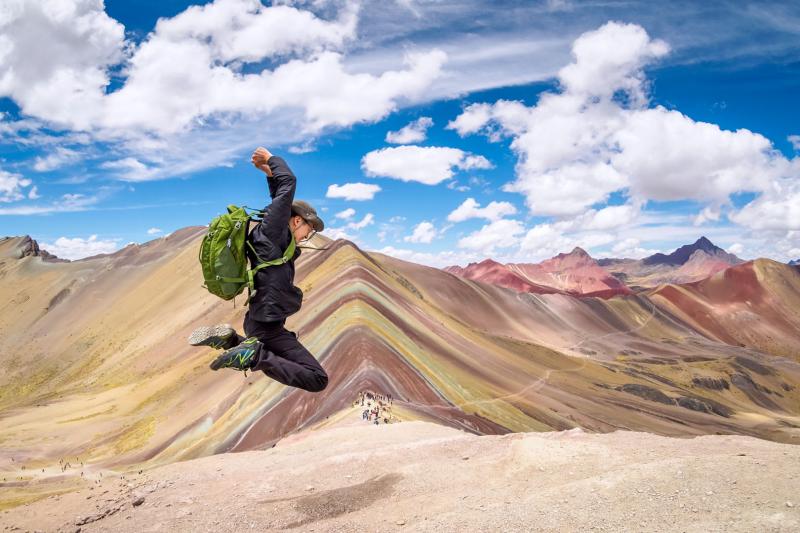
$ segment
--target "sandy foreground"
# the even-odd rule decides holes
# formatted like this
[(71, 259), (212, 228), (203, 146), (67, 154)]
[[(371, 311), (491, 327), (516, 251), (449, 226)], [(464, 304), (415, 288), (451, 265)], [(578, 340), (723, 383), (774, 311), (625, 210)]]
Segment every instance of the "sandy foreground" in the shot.
[(800, 531), (800, 447), (747, 437), (718, 435), (681, 439), (627, 431), (591, 435), (578, 429), (558, 432), (478, 436), (426, 422), (406, 422), (376, 426), (361, 420), (360, 411), (352, 409), (335, 424), (294, 434), (268, 450), (225, 454), (168, 465), (147, 471), (108, 476), (80, 491), (54, 496), (0, 513), (2, 531), (117, 531), (121, 532), (192, 531), (586, 531)]

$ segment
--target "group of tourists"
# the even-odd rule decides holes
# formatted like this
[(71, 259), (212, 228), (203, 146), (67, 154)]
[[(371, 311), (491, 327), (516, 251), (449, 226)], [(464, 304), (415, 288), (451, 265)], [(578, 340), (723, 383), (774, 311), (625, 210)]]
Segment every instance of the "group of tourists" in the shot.
[(400, 421), (392, 414), (393, 398), (391, 394), (379, 394), (372, 391), (361, 391), (356, 399), (353, 403), (353, 407), (359, 406), (366, 407), (362, 412), (362, 419), (368, 422), (374, 423), (375, 425), (392, 423)]

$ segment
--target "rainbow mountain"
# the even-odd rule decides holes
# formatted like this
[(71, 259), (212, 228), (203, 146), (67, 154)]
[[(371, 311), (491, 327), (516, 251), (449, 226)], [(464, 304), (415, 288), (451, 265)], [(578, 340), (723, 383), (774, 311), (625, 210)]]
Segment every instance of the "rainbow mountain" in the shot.
[(304, 307), (285, 324), (323, 364), (331, 378), (327, 389), (318, 394), (287, 388), (260, 374), (208, 370), (215, 351), (187, 345), (186, 338), (197, 325), (231, 322), (241, 331), (243, 297), (235, 303), (219, 300), (204, 290), (196, 254), (206, 228), (198, 225), (113, 253), (65, 263), (47, 255), (28, 237), (10, 237), (0, 241), (0, 455), (15, 462), (2, 461), (5, 491), (0, 507), (83, 482), (59, 467), (64, 457), (73, 457), (92, 470), (142, 468), (229, 451), (265, 449), (298, 430), (336, 425), (350, 410), (358, 391), (370, 389), (393, 395), (395, 414), (402, 420), (432, 422), (480, 435), (581, 428), (592, 433), (630, 430), (685, 437), (707, 434), (738, 434), (797, 444), (800, 431), (800, 270), (766, 259), (741, 263), (696, 283), (663, 285), (644, 291), (607, 298), (522, 292), (361, 249), (350, 241), (317, 235), (298, 260), (296, 283), (305, 293)]

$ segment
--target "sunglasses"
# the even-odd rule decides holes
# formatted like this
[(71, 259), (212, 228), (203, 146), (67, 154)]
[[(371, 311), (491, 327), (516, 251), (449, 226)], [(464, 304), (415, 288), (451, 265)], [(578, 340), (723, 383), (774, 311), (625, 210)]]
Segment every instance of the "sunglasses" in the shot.
[(318, 232), (305, 220), (303, 220), (303, 223), (307, 225), (311, 228), (311, 230), (306, 236), (303, 240), (309, 240)]

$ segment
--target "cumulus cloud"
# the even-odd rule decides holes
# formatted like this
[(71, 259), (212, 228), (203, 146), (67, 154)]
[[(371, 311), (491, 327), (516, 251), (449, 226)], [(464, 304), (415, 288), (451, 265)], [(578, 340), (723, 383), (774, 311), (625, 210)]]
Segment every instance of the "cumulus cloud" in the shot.
[(457, 244), (458, 247), (481, 251), (487, 254), (491, 254), (497, 248), (508, 248), (519, 244), (519, 240), (518, 235), (524, 232), (524, 225), (518, 221), (509, 219), (502, 219), (491, 222), (478, 230), (459, 240)]
[(59, 237), (54, 243), (42, 243), (40, 247), (61, 258), (73, 260), (79, 259), (103, 253), (111, 253), (117, 250), (119, 239), (98, 239), (98, 235), (92, 235), (85, 239), (78, 237), (73, 238), (63, 237)]
[(149, 229), (148, 228), (147, 233), (149, 235), (154, 235), (164, 232), (159, 228), (153, 227)]
[(742, 254), (744, 250), (744, 246), (740, 243), (739, 244), (738, 242), (733, 244), (727, 248), (727, 252), (736, 255)]
[(367, 226), (373, 224), (374, 220), (374, 215), (371, 213), (367, 213), (362, 219), (361, 221), (355, 222), (351, 222), (346, 225), (347, 228), (352, 229), (358, 230), (362, 229)]
[(422, 142), (426, 139), (427, 133), (427, 129), (433, 125), (433, 120), (429, 117), (421, 117), (397, 131), (388, 131), (385, 139), (387, 143), (398, 144), (409, 144)]
[(481, 252), (460, 249), (456, 250), (445, 250), (438, 252), (422, 252), (405, 248), (399, 248), (389, 245), (373, 251), (404, 260), (437, 268), (458, 264), (466, 264), (470, 262), (476, 262), (486, 258)]
[(376, 150), (368, 153), (362, 158), (361, 165), (366, 175), (388, 177), (406, 181), (414, 181), (429, 185), (435, 185), (454, 176), (454, 168), (463, 170), (492, 168), (491, 163), (483, 156), (471, 154), (456, 148), (444, 147), (423, 147), (412, 145), (407, 145)]
[(355, 215), (356, 211), (352, 208), (348, 208), (335, 214), (335, 217), (338, 218), (344, 219), (348, 219)]
[(117, 171), (117, 177), (122, 180), (135, 182), (142, 181), (147, 181), (158, 178), (159, 174), (158, 168), (149, 166), (143, 163), (137, 159), (132, 157), (128, 157), (120, 160), (110, 161), (100, 164), (101, 168)]
[(719, 220), (721, 215), (720, 208), (717, 206), (706, 206), (695, 218), (693, 222), (694, 226), (699, 226), (704, 224), (707, 222), (714, 222)]
[(344, 239), (349, 240), (355, 242), (355, 236), (349, 233), (343, 228), (332, 228), (325, 228), (323, 233), (330, 238), (334, 240), (339, 239)]
[(609, 206), (597, 210), (593, 208), (574, 218), (558, 222), (563, 229), (582, 230), (609, 230), (622, 227), (629, 225), (636, 220), (640, 212), (638, 207), (628, 204)]
[[(408, 52), (401, 68), (360, 72), (344, 66), (346, 46), (356, 35), (361, 3), (347, 0), (325, 7), (326, 19), (299, 5), (265, 5), (255, 0), (216, 0), (201, 6), (192, 6), (172, 18), (162, 18), (141, 42), (127, 41), (124, 26), (107, 15), (100, 0), (70, 0), (54, 1), (14, 0), (7, 2), (0, 17), (0, 97), (7, 96), (17, 103), (24, 115), (40, 121), (32, 126), (89, 132), (93, 140), (118, 142), (119, 177), (131, 180), (160, 179), (227, 162), (256, 130), (262, 135), (264, 120), (269, 120), (271, 134), (300, 153), (312, 149), (309, 140), (330, 129), (381, 119), (400, 106), (417, 100), (439, 75), (447, 54), (435, 49)], [(43, 157), (36, 162), (39, 170), (55, 169), (56, 159)], [(183, 154), (187, 145), (195, 147), (190, 158)], [(109, 85), (112, 71), (120, 84)], [(195, 163), (197, 153), (203, 161)]]
[(639, 239), (630, 237), (616, 243), (612, 248), (610, 254), (603, 254), (621, 258), (625, 258), (640, 259), (654, 254), (660, 252), (660, 250), (643, 248)]
[(511, 203), (494, 201), (490, 202), (486, 207), (480, 208), (478, 202), (473, 198), (467, 198), (464, 202), (448, 215), (447, 220), (454, 222), (461, 222), (473, 218), (484, 218), (494, 222), (507, 215), (512, 215), (517, 213), (516, 208)]
[(0, 170), (0, 201), (5, 203), (17, 201), (26, 197), (23, 193), (23, 188), (30, 186), (32, 181), (18, 174), (10, 173), (6, 171)]
[(520, 251), (526, 254), (528, 261), (537, 261), (552, 257), (560, 253), (567, 252), (576, 247), (580, 247), (588, 251), (595, 247), (603, 246), (615, 241), (615, 235), (604, 232), (593, 232), (570, 234), (564, 233), (564, 228), (558, 224), (544, 223), (535, 226), (527, 231), (520, 241)]
[(447, 126), (462, 135), (480, 132), (495, 140), (510, 136), (512, 149), (517, 154), (516, 179), (503, 187), (503, 191), (522, 193), (532, 214), (565, 217), (579, 216), (595, 205), (607, 202), (612, 192), (626, 191), (637, 206), (650, 200), (663, 201), (687, 199), (719, 205), (727, 203), (731, 194), (742, 191), (766, 192), (773, 182), (789, 169), (789, 163), (776, 152), (767, 138), (744, 129), (733, 131), (723, 130), (717, 125), (695, 121), (679, 112), (658, 106), (649, 108), (644, 67), (664, 56), (670, 49), (663, 41), (651, 39), (641, 26), (611, 22), (598, 29), (581, 35), (572, 47), (573, 62), (558, 71), (559, 91), (542, 93), (537, 104), (529, 107), (519, 102), (474, 103)]
[(374, 195), (382, 189), (377, 184), (370, 184), (358, 182), (355, 183), (347, 183), (342, 185), (334, 184), (329, 185), (326, 195), (327, 198), (343, 198), (347, 200), (358, 201), (372, 200)]
[(53, 152), (43, 157), (36, 157), (33, 166), (34, 170), (40, 172), (44, 172), (62, 168), (65, 165), (73, 162), (80, 158), (80, 154), (73, 150), (63, 147), (57, 147)]
[(794, 150), (799, 151), (800, 151), (800, 135), (791, 135), (787, 138), (790, 143), (791, 143)]
[[(372, 213), (368, 213), (359, 221), (350, 221), (342, 227), (326, 227), (323, 233), (327, 236), (333, 239), (343, 238), (358, 243), (357, 234), (350, 233), (349, 230), (358, 231), (370, 225), (374, 224), (374, 216)], [(340, 217), (337, 213), (337, 218), (350, 219), (355, 213), (353, 209), (348, 209), (338, 214), (342, 214), (347, 215)]]
[(800, 179), (777, 180), (772, 184), (772, 188), (739, 210), (728, 214), (728, 218), (734, 222), (758, 230), (800, 230)]
[(433, 239), (437, 236), (437, 232), (433, 224), (427, 221), (423, 221), (416, 225), (411, 235), (404, 237), (403, 241), (418, 243), (431, 243)]
[(98, 120), (104, 103), (104, 91), (109, 82), (108, 68), (123, 60), (125, 50), (124, 27), (105, 13), (102, 2), (95, 0), (68, 0), (62, 1), (12, 0), (4, 3), (0, 21), (0, 96), (9, 97), (19, 105), (23, 113), (75, 129), (85, 129)]

